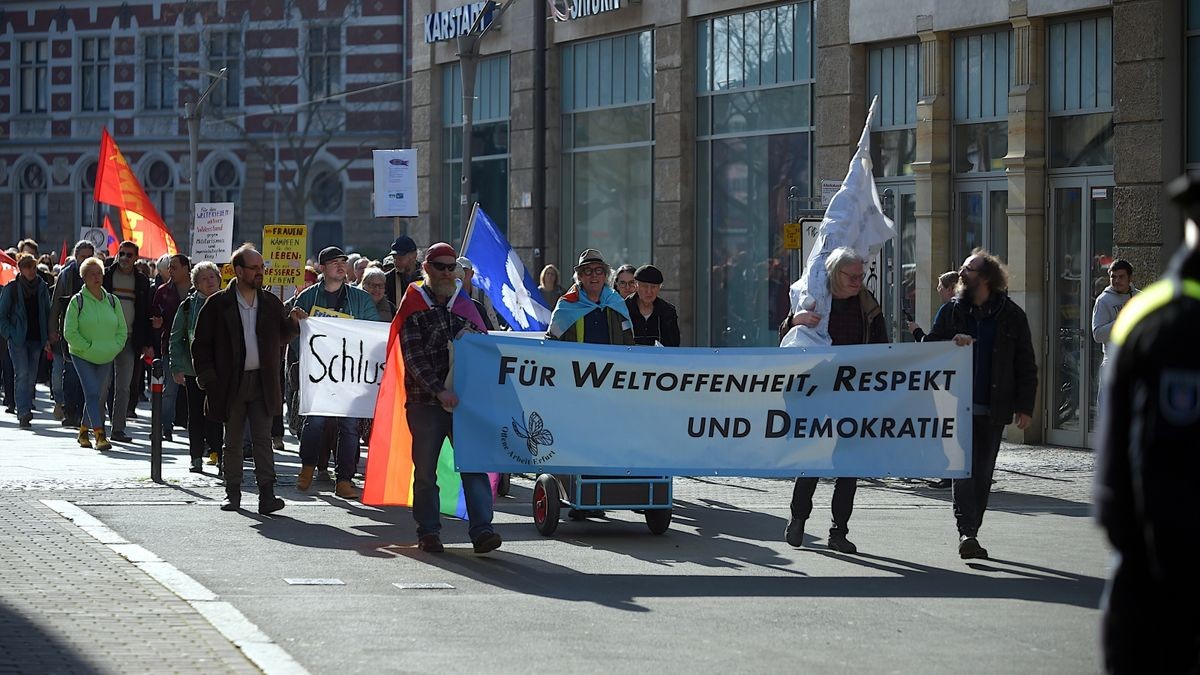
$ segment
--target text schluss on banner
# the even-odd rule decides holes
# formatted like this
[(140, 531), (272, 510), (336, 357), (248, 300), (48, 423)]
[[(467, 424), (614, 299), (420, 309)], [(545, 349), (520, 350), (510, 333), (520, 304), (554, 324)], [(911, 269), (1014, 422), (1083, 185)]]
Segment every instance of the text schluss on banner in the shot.
[(454, 388), (461, 400), (454, 413), (456, 460), (459, 471), (546, 472), (610, 475), (702, 475), (864, 477), (966, 477), (969, 473), (972, 418), (971, 350), (948, 343), (845, 346), (797, 349), (728, 349), (616, 347), (468, 335), (455, 342)]
[(300, 371), (300, 414), (339, 417), (370, 418), (374, 416), (375, 405), (386, 359), (386, 351), (389, 323), (383, 322), (309, 316), (301, 324), (299, 364)]

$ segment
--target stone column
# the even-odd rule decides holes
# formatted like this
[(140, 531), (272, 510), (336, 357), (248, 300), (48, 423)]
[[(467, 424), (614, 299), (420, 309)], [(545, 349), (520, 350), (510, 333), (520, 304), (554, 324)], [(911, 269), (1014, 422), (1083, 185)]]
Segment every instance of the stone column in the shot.
[(1180, 216), (1164, 193), (1163, 185), (1183, 172), (1183, 145), (1180, 65), (1182, 61), (1183, 13), (1179, 2), (1170, 0), (1113, 0), (1113, 42), (1115, 108), (1114, 115), (1114, 171), (1116, 184), (1114, 206), (1114, 254), (1132, 262), (1138, 286), (1144, 286), (1158, 277), (1181, 235)]
[(866, 46), (851, 44), (849, 33), (849, 2), (817, 2), (815, 6), (814, 29), (815, 46), (814, 145), (814, 190), (819, 190), (821, 180), (842, 180), (846, 175), (850, 159), (855, 151), (869, 107), (866, 54)]
[[(1008, 103), (1009, 151), (1005, 159), (1009, 198), (1007, 216), (1009, 250), (1008, 261), (1010, 296), (1026, 311), (1041, 372), (1045, 374), (1044, 360), (1047, 350), (1045, 319), (1045, 303), (1048, 269), (1045, 252), (1046, 232), (1046, 121), (1045, 34), (1043, 19), (1027, 17), (1022, 2), (1010, 4), (1010, 18), (1013, 28), (1013, 73)], [(1035, 406), (1034, 423), (1024, 433), (1011, 426), (1008, 437), (1011, 441), (1040, 442), (1042, 434), (1041, 403)], [(1039, 392), (1044, 391), (1047, 378), (1043, 377)]]
[(413, 0), (408, 18), (411, 53), (411, 130), (412, 146), (417, 152), (417, 182), (419, 213), (416, 219), (393, 218), (393, 235), (408, 234), (422, 248), (441, 239), (442, 231), (437, 225), (442, 207), (441, 192), (441, 135), (434, 132), (435, 125), (440, 127), (440, 78), (434, 78), (433, 46), (423, 41), (423, 17), (432, 10), (432, 0)]
[[(530, 270), (535, 280), (540, 270), (532, 269), (534, 238), (532, 195), (534, 172), (534, 114), (535, 92), (533, 86), (533, 72), (535, 61), (532, 29), (513, 31), (507, 36), (511, 50), (509, 70), (510, 83), (508, 239)], [(505, 11), (503, 22), (505, 29), (528, 26), (532, 27), (544, 24), (545, 3), (516, 2)]]
[(663, 297), (678, 307), (681, 333), (685, 344), (696, 344), (695, 297), (696, 272), (695, 266), (695, 102), (696, 98), (694, 34), (678, 7), (668, 9), (663, 2), (655, 27), (654, 123), (655, 139), (653, 167), (654, 179), (653, 234), (652, 254), (654, 263), (664, 274)]
[(916, 201), (916, 317), (932, 316), (941, 303), (936, 293), (936, 277), (952, 266), (951, 210), (952, 192), (950, 166), (952, 109), (950, 87), (952, 44), (948, 33), (932, 31), (932, 17), (917, 16), (920, 44), (920, 96), (917, 107), (916, 157), (912, 167), (915, 175)]

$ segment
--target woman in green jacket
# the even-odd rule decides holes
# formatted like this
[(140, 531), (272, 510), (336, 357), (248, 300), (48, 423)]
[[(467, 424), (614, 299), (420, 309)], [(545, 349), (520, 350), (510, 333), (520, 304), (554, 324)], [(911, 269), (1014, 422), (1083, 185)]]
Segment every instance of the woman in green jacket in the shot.
[(84, 393), (85, 407), (78, 438), (81, 447), (90, 448), (89, 428), (95, 432), (97, 450), (108, 450), (112, 448), (104, 433), (104, 405), (116, 355), (124, 348), (127, 337), (127, 329), (123, 311), (119, 300), (103, 288), (104, 267), (97, 258), (88, 258), (79, 268), (85, 287), (72, 297), (67, 307), (64, 325), (64, 334)]
[(220, 458), (223, 439), (223, 425), (208, 419), (205, 413), (205, 392), (197, 385), (191, 357), (191, 347), (200, 310), (208, 297), (220, 290), (221, 275), (219, 269), (214, 263), (206, 261), (196, 264), (191, 271), (191, 279), (194, 290), (182, 301), (175, 314), (170, 334), (169, 359), (170, 371), (175, 383), (186, 386), (188, 405), (188, 433), (192, 472), (201, 473), (206, 445), (211, 464), (216, 464), (220, 476)]

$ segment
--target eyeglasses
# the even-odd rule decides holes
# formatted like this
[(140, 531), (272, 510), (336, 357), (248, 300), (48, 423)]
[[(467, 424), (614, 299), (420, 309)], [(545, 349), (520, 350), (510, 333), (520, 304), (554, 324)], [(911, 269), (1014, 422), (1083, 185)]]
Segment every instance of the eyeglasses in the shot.
[(636, 278), (632, 280), (617, 280), (616, 284), (619, 286), (636, 286), (638, 282), (637, 282)]
[(118, 258), (132, 258), (136, 257), (136, 253), (125, 251), (123, 251), (118, 254)]
[(851, 274), (844, 271), (839, 271), (839, 273), (846, 277), (848, 280), (853, 281), (859, 282), (863, 281), (865, 277), (864, 273), (855, 274)]
[(602, 276), (607, 274), (607, 270), (605, 267), (595, 266), (597, 267), (582, 268), (578, 270), (579, 276)]
[(370, 289), (375, 289), (386, 288), (386, 283), (382, 282), (373, 282), (369, 283), (365, 283), (364, 287)]
[(452, 272), (458, 267), (457, 263), (442, 263), (430, 261), (430, 265), (435, 269), (442, 272)]

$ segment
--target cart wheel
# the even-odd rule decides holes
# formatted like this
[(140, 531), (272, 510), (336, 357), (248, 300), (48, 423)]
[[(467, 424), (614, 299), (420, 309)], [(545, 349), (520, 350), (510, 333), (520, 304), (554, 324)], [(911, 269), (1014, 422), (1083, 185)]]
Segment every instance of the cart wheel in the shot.
[(497, 495), (503, 497), (508, 497), (510, 490), (510, 474), (506, 473), (501, 473), (499, 476), (499, 480), (497, 488)]
[(559, 523), (560, 501), (557, 481), (551, 474), (543, 474), (538, 476), (533, 491), (533, 514), (536, 527), (540, 534), (547, 536), (553, 535)]
[(647, 525), (651, 533), (657, 535), (661, 535), (667, 531), (671, 522), (673, 513), (673, 509), (651, 509), (645, 511), (645, 517)]

